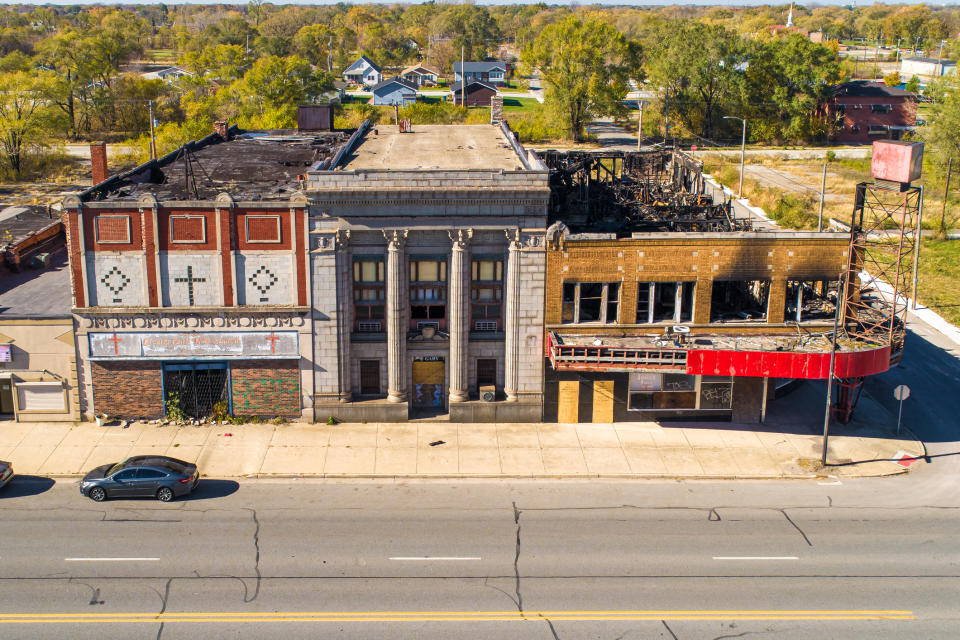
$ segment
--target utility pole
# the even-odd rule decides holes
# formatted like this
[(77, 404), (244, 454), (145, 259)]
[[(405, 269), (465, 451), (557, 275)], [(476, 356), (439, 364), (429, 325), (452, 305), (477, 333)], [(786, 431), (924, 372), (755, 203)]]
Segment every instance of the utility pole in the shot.
[(666, 147), (668, 138), (669, 130), (669, 87), (665, 91), (664, 114), (664, 146)]
[(943, 72), (942, 60), (943, 50), (945, 44), (945, 40), (941, 40), (941, 43), (938, 56), (938, 63), (937, 67), (938, 77), (942, 77), (944, 75)]
[(153, 100), (149, 100), (149, 124), (150, 142), (149, 144), (150, 160), (157, 158), (154, 123)]
[(952, 172), (952, 157), (948, 161), (948, 169), (946, 178), (946, 182), (944, 194), (942, 211), (939, 226), (939, 233), (942, 238), (946, 238), (947, 232), (946, 228), (945, 217), (947, 206), (947, 201), (949, 194), (949, 189)]
[(742, 124), (742, 138), (741, 145), (740, 168), (738, 194), (739, 199), (743, 197), (743, 184), (745, 164), (745, 142), (746, 120), (743, 118), (732, 116), (724, 116), (723, 119), (729, 119), (740, 120)]
[(465, 61), (465, 46), (462, 45), (461, 52), (461, 106), (466, 108), (465, 93), (466, 80)]
[(333, 37), (331, 36), (328, 41), (328, 73), (332, 73), (332, 51)]
[(645, 103), (643, 99), (639, 99), (639, 105), (640, 109), (639, 113), (638, 136), (637, 150), (639, 151), (642, 149), (643, 133), (642, 121), (643, 119), (643, 111)]
[(823, 217), (825, 193), (825, 186), (827, 171), (827, 163), (824, 163), (823, 168), (819, 203), (818, 224), (818, 231), (823, 231)]
[(836, 303), (833, 333), (826, 394), (826, 403), (823, 432), (822, 447), (821, 466), (826, 466), (827, 461), (829, 430), (829, 425), (831, 414), (832, 392), (832, 386), (835, 370), (835, 363), (839, 323), (839, 316), (841, 311), (841, 307), (845, 306), (846, 279), (845, 274), (841, 272), (840, 277), (840, 289)]

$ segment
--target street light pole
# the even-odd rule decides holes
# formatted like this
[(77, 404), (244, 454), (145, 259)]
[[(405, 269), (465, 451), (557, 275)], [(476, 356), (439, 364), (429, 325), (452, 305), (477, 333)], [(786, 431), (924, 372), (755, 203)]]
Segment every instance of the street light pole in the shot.
[(743, 198), (744, 161), (745, 163), (745, 143), (746, 123), (745, 119), (733, 116), (724, 116), (723, 119), (732, 119), (741, 121), (742, 125), (742, 132), (740, 164), (740, 171), (738, 193), (739, 198)]
[(645, 103), (642, 97), (639, 101), (639, 113), (638, 136), (637, 151), (641, 151), (642, 147), (643, 133), (642, 123), (643, 117), (643, 111)]
[(831, 413), (832, 393), (832, 388), (835, 371), (835, 364), (837, 348), (837, 342), (839, 327), (839, 319), (841, 308), (845, 306), (845, 299), (847, 282), (846, 278), (847, 274), (841, 272), (838, 295), (835, 309), (834, 328), (831, 347), (826, 394), (826, 402), (823, 431), (822, 444), (821, 466), (825, 467), (827, 464), (829, 429)]

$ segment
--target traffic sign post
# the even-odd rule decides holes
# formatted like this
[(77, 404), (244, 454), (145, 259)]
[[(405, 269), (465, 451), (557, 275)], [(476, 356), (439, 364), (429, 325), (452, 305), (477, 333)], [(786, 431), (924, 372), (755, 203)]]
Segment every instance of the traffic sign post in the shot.
[(897, 428), (897, 435), (900, 435), (902, 413), (903, 401), (910, 396), (910, 388), (906, 385), (901, 384), (894, 388), (893, 393), (894, 398), (899, 401), (899, 406)]

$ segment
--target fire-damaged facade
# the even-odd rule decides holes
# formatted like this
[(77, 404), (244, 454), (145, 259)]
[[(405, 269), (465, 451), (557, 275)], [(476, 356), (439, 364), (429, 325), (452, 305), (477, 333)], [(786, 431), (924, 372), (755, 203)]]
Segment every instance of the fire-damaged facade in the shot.
[(855, 238), (862, 238), (863, 224), (855, 223), (855, 232), (755, 231), (749, 219), (734, 217), (729, 204), (705, 197), (699, 162), (681, 153), (664, 151), (645, 154), (546, 154), (553, 189), (547, 244), (545, 329), (547, 359), (544, 394), (544, 420), (563, 422), (606, 422), (700, 415), (731, 418), (737, 422), (762, 422), (778, 383), (791, 379), (827, 379), (831, 373), (840, 382), (836, 405), (842, 419), (848, 418), (855, 402), (855, 389), (864, 376), (885, 371), (902, 343), (902, 322), (872, 287), (861, 287), (860, 276), (866, 253)]
[(218, 122), (215, 132), (168, 155), (102, 181), (63, 202), (67, 227), (83, 414), (153, 418), (181, 410), (186, 416), (205, 417), (229, 411), (237, 415), (312, 417), (313, 367), (310, 312), (310, 282), (307, 267), (308, 207), (298, 178), (309, 168), (329, 161), (348, 137), (343, 133), (245, 132)]

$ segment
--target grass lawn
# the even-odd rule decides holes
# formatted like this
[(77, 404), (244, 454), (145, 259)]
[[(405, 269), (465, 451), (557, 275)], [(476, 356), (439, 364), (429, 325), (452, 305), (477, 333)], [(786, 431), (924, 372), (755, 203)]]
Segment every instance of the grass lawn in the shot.
[(504, 105), (504, 111), (517, 112), (533, 112), (539, 109), (541, 105), (535, 98), (524, 98), (504, 97), (503, 101)]
[(919, 264), (918, 299), (924, 304), (955, 325), (960, 325), (960, 288), (956, 285), (960, 277), (960, 240), (934, 240), (922, 240)]

